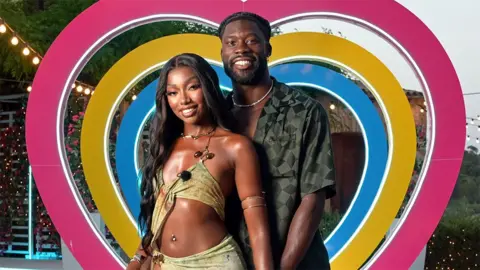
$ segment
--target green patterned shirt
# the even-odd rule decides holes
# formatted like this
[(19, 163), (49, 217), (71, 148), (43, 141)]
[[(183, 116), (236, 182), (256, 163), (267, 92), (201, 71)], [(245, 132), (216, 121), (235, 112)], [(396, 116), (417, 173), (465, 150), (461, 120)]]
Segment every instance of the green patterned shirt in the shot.
[[(274, 80), (274, 86), (271, 97), (267, 102), (261, 112), (253, 140), (255, 144), (261, 165), (263, 187), (266, 194), (273, 255), (277, 270), (286, 244), (288, 231), (296, 210), (299, 206), (302, 198), (306, 195), (324, 189), (328, 198), (335, 196), (335, 178), (327, 113), (319, 103), (301, 91)], [(253, 261), (252, 252), (248, 239), (248, 233), (239, 202), (238, 198), (230, 198), (227, 204), (227, 225), (239, 244), (251, 269), (253, 269)], [(311, 245), (298, 269), (314, 269), (319, 270), (330, 269), (328, 255), (319, 231), (317, 231)], [(226, 98), (232, 107), (231, 95)]]

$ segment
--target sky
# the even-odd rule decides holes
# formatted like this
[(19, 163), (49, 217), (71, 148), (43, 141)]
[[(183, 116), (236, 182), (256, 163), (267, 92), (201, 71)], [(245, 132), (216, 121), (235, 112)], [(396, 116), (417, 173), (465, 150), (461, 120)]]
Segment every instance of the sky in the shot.
[[(478, 13), (480, 9), (480, 1), (476, 0), (443, 1), (433, 0), (396, 0), (402, 5), (408, 9), (423, 21), (437, 37), (449, 56), (454, 66), (460, 81), (464, 94), (476, 92), (480, 92), (480, 73), (476, 65), (480, 60), (480, 35), (478, 31), (478, 25), (480, 25), (480, 17)], [(298, 31), (312, 31), (321, 32), (323, 27), (331, 29), (334, 33), (341, 32), (347, 39), (360, 45), (372, 53), (388, 67), (397, 78), (403, 88), (420, 91), (420, 85), (412, 70), (400, 54), (386, 42), (379, 37), (360, 27), (347, 23), (332, 20), (310, 19), (286, 24), (280, 27), (283, 33)], [(480, 94), (478, 95), (464, 95), (467, 117), (476, 117), (480, 114)], [(472, 139), (466, 144), (480, 147), (480, 144), (476, 144), (475, 139), (480, 136), (480, 132), (476, 127), (480, 125), (480, 121), (476, 121), (474, 125), (469, 126), (467, 133)]]

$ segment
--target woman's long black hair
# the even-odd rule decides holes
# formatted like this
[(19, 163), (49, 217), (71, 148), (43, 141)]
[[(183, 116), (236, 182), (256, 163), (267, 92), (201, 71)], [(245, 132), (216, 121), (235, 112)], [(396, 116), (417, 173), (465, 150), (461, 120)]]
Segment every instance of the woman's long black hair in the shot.
[(223, 95), (220, 88), (219, 79), (215, 71), (206, 60), (195, 54), (189, 53), (185, 53), (176, 56), (171, 59), (165, 64), (160, 73), (159, 81), (156, 93), (156, 112), (152, 120), (152, 124), (150, 130), (150, 149), (144, 165), (142, 174), (141, 191), (142, 197), (139, 217), (140, 231), (145, 233), (142, 239), (142, 247), (147, 252), (154, 234), (151, 230), (153, 212), (155, 205), (154, 183), (160, 184), (158, 173), (170, 156), (174, 143), (183, 131), (183, 122), (174, 114), (169, 105), (167, 100), (166, 89), (167, 81), (169, 72), (178, 67), (190, 67), (200, 82), (208, 114), (213, 124), (220, 128), (231, 130), (232, 117), (228, 109), (226, 100)]

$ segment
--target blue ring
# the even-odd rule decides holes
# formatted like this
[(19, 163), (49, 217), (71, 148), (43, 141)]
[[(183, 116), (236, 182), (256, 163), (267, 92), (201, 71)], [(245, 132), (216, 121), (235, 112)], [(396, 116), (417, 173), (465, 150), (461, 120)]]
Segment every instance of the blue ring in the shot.
[[(354, 233), (361, 225), (365, 216), (374, 205), (375, 199), (383, 180), (388, 157), (387, 138), (383, 123), (379, 114), (366, 94), (355, 84), (341, 75), (324, 67), (308, 64), (290, 63), (280, 65), (270, 68), (270, 73), (279, 80), (290, 85), (307, 85), (329, 93), (334, 96), (349, 108), (355, 116), (361, 127), (366, 148), (366, 155), (364, 171), (355, 197), (346, 213), (341, 221), (326, 240), (325, 244), (330, 258), (336, 255), (343, 248)], [(117, 143), (117, 169), (121, 187), (132, 213), (138, 216), (140, 200), (137, 184), (137, 171), (133, 157), (137, 150), (137, 138), (142, 129), (145, 117), (154, 106), (155, 88), (155, 81), (142, 91), (142, 92), (127, 111), (121, 123)], [(227, 85), (232, 82), (225, 75), (223, 69), (217, 68), (217, 72), (221, 78), (221, 85)]]

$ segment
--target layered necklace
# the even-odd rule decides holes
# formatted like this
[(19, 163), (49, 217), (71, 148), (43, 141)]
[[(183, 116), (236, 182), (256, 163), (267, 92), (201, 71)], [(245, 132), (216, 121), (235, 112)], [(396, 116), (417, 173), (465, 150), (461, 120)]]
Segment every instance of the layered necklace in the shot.
[(264, 100), (271, 92), (273, 89), (274, 82), (273, 79), (270, 88), (264, 96), (258, 100), (250, 104), (240, 104), (236, 103), (235, 98), (235, 94), (232, 94), (232, 99), (234, 106), (242, 108), (251, 107), (252, 107), (258, 104)]
[(186, 138), (191, 138), (195, 140), (196, 140), (201, 137), (205, 136), (209, 136), (210, 135), (215, 131), (216, 127), (213, 127), (211, 130), (205, 133), (201, 133), (196, 135), (184, 135), (183, 131), (180, 135), (181, 137), (185, 139)]
[(181, 133), (181, 137), (185, 139), (191, 139), (189, 138), (196, 140), (201, 137), (206, 136), (208, 136), (208, 140), (206, 145), (204, 149), (200, 151), (196, 151), (194, 154), (195, 159), (196, 158), (201, 158), (202, 160), (211, 159), (215, 156), (214, 153), (209, 152), (209, 149), (210, 141), (214, 134), (216, 130), (216, 127), (213, 127), (211, 130), (205, 133), (201, 133), (196, 135), (184, 135), (184, 133)]

